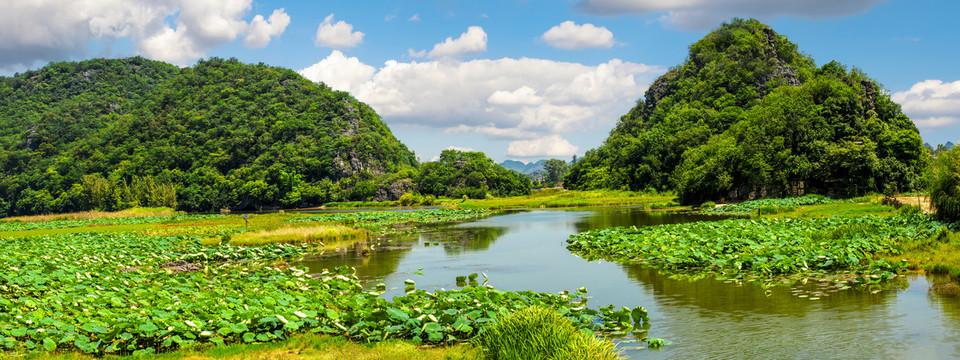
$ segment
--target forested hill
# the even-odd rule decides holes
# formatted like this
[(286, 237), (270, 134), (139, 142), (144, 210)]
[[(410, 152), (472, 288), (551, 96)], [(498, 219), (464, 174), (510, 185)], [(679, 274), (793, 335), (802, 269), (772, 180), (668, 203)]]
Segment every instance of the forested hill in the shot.
[(759, 196), (785, 196), (800, 191), (847, 196), (876, 191), (913, 189), (919, 186), (919, 173), (928, 159), (916, 128), (880, 84), (856, 68), (850, 69), (834, 61), (819, 67), (784, 36), (756, 20), (734, 19), (690, 46), (687, 60), (656, 80), (635, 107), (622, 117), (602, 146), (589, 151), (573, 168), (565, 180), (565, 186), (578, 189), (606, 188), (640, 190), (676, 190), (682, 203), (697, 204), (706, 200), (731, 200)]
[(35, 71), (0, 78), (0, 216), (96, 209), (107, 210), (133, 206), (173, 206), (180, 209), (205, 211), (229, 208), (289, 207), (343, 200), (399, 197), (410, 186), (396, 186), (404, 169), (416, 169), (415, 155), (399, 142), (371, 108), (343, 92), (306, 80), (291, 70), (263, 65), (247, 65), (234, 60), (211, 59), (185, 69), (140, 58), (55, 63)]

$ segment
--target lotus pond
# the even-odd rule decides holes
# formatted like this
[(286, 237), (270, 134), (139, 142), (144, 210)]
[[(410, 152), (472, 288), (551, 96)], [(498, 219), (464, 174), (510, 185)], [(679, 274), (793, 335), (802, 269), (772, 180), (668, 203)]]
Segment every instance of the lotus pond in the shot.
[[(957, 358), (960, 351), (960, 298), (938, 295), (931, 291), (942, 279), (917, 275), (900, 276), (879, 286), (857, 286), (853, 277), (832, 278), (795, 276), (776, 286), (763, 281), (748, 281), (754, 275), (742, 272), (718, 279), (719, 272), (708, 274), (658, 270), (654, 264), (625, 264), (599, 259), (585, 260), (568, 249), (570, 235), (620, 226), (654, 230), (647, 225), (674, 224), (659, 228), (723, 227), (722, 217), (685, 213), (642, 212), (627, 209), (611, 211), (535, 211), (510, 213), (415, 234), (400, 234), (374, 239), (303, 260), (312, 272), (344, 265), (357, 267), (357, 274), (371, 289), (381, 282), (388, 288), (383, 297), (404, 296), (404, 280), (413, 279), (420, 289), (456, 289), (455, 275), (467, 273), (486, 273), (497, 289), (553, 292), (587, 285), (591, 304), (614, 304), (627, 307), (645, 306), (651, 319), (647, 335), (673, 342), (655, 351), (630, 336), (614, 340), (625, 356), (638, 359), (827, 358), (875, 358), (920, 359)], [(864, 224), (827, 224), (826, 228), (893, 230), (867, 217)], [(864, 263), (867, 273), (889, 271), (898, 264), (871, 264), (858, 253), (856, 259), (835, 260)], [(912, 226), (905, 231), (926, 232), (930, 223), (900, 218)], [(832, 236), (828, 230), (820, 229), (820, 238)], [(903, 236), (897, 231), (882, 236)], [(761, 220), (776, 223), (788, 220)], [(864, 247), (870, 240), (861, 238)]]
[[(791, 275), (775, 287), (769, 281), (751, 281), (798, 270), (781, 266), (798, 261), (748, 261), (732, 256), (692, 256), (679, 245), (644, 243), (644, 239), (685, 236), (687, 244), (742, 223), (716, 215), (621, 210), (597, 211), (533, 211), (498, 213), (480, 210), (447, 210), (405, 213), (374, 212), (288, 215), (276, 217), (274, 226), (315, 226), (334, 222), (370, 230), (367, 240), (318, 250), (315, 244), (273, 244), (254, 247), (201, 245), (201, 239), (248, 230), (238, 215), (192, 217), (205, 225), (169, 227), (192, 218), (141, 219), (142, 231), (108, 233), (82, 232), (0, 239), (0, 346), (6, 353), (49, 350), (90, 352), (95, 354), (155, 352), (206, 343), (244, 343), (273, 341), (301, 331), (331, 334), (361, 341), (411, 339), (427, 344), (450, 344), (467, 340), (494, 319), (533, 303), (556, 309), (579, 327), (610, 336), (628, 358), (957, 358), (960, 348), (960, 300), (928, 290), (944, 283), (935, 277), (901, 276), (876, 286), (859, 286), (855, 278)], [(889, 251), (881, 241), (929, 233), (939, 227), (920, 218), (891, 218), (887, 221), (869, 217), (856, 220), (820, 219), (811, 224), (795, 220), (752, 220), (758, 228), (736, 230), (758, 236), (792, 238), (797, 230), (819, 245), (847, 234), (881, 234), (855, 237), (853, 253), (827, 247), (780, 246), (783, 256), (810, 257), (808, 266), (887, 278), (900, 264), (868, 261), (861, 253)], [(677, 261), (667, 263), (616, 255), (625, 238), (638, 247), (655, 248)], [(712, 250), (713, 254), (726, 254), (722, 248), (755, 249), (745, 242)], [(51, 223), (38, 227), (71, 228), (86, 225), (78, 223)], [(672, 342), (658, 350), (647, 349), (662, 341), (641, 342), (639, 338)], [(576, 243), (589, 244), (591, 251), (576, 248)]]

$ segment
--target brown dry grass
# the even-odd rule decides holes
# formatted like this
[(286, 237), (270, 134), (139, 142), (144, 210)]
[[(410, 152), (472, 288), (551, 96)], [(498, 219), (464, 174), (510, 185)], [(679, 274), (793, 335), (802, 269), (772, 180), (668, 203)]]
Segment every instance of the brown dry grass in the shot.
[(95, 211), (88, 211), (71, 213), (59, 214), (35, 215), (29, 216), (11, 217), (0, 219), (0, 221), (40, 222), (43, 221), (68, 220), (83, 220), (107, 218), (143, 217), (150, 216), (170, 216), (182, 213), (169, 208), (132, 208), (130, 209), (115, 212)]
[(920, 206), (923, 212), (928, 214), (931, 213), (930, 200), (930, 196), (898, 196), (896, 199), (905, 204), (916, 206)]
[(338, 225), (324, 225), (322, 226), (281, 228), (272, 230), (266, 230), (255, 232), (247, 232), (233, 236), (230, 244), (244, 246), (253, 246), (277, 243), (306, 243), (324, 241), (330, 241), (337, 242), (345, 240), (357, 240), (365, 238), (367, 234), (365, 230), (346, 227)]
[[(260, 344), (241, 344), (190, 350), (182, 350), (168, 353), (144, 356), (136, 358), (146, 360), (171, 359), (206, 360), (213, 359), (262, 360), (283, 359), (324, 360), (345, 359), (358, 360), (391, 359), (425, 360), (458, 359), (462, 360), (483, 358), (481, 351), (472, 345), (458, 345), (442, 347), (424, 348), (408, 342), (392, 340), (374, 344), (360, 344), (342, 338), (309, 334), (298, 334), (284, 341)], [(75, 353), (55, 354), (44, 353), (25, 356), (25, 359), (43, 359), (66, 360), (95, 359), (93, 356)], [(106, 359), (128, 358), (106, 355)]]

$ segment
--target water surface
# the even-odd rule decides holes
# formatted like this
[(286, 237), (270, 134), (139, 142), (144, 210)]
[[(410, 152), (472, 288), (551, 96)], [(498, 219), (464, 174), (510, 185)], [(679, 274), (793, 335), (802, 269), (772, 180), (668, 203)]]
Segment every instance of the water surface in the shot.
[[(602, 261), (585, 261), (566, 250), (565, 241), (569, 235), (586, 230), (614, 226), (641, 226), (718, 219), (677, 213), (652, 213), (629, 210), (588, 212), (558, 211), (531, 211), (498, 216), (418, 234), (392, 237), (373, 248), (360, 244), (335, 254), (306, 260), (303, 264), (315, 271), (342, 265), (355, 266), (361, 279), (385, 283), (388, 288), (387, 297), (402, 295), (403, 280), (414, 279), (420, 289), (455, 288), (455, 276), (483, 272), (490, 276), (489, 284), (503, 290), (529, 290), (552, 292), (588, 287), (591, 305), (645, 306), (652, 318), (649, 336), (671, 340), (672, 344), (659, 350), (636, 349), (637, 343), (620, 344), (626, 356), (639, 359), (943, 359), (960, 358), (960, 299), (929, 293), (930, 280), (921, 276), (908, 277), (909, 287), (873, 293), (862, 291), (842, 291), (813, 300), (796, 296), (788, 286), (775, 287), (769, 295), (758, 285), (716, 280), (711, 277), (695, 280), (681, 280), (638, 265), (626, 265)], [(423, 267), (422, 276), (413, 273)]]

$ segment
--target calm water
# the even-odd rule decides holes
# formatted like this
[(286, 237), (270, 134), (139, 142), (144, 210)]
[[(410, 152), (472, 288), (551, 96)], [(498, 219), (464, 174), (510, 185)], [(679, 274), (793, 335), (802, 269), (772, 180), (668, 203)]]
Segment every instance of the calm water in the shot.
[[(636, 343), (621, 344), (626, 356), (639, 359), (727, 359), (742, 358), (789, 359), (960, 359), (960, 299), (930, 294), (928, 278), (920, 276), (910, 277), (906, 290), (889, 290), (874, 294), (858, 291), (845, 291), (815, 300), (793, 296), (789, 287), (776, 287), (768, 297), (758, 285), (729, 283), (708, 278), (697, 280), (680, 280), (658, 274), (657, 270), (602, 261), (587, 262), (566, 250), (565, 241), (569, 235), (591, 229), (613, 226), (640, 226), (717, 219), (679, 214), (633, 212), (626, 210), (595, 212), (538, 211), (509, 214), (414, 235), (394, 237), (371, 250), (368, 245), (357, 245), (349, 250), (303, 261), (314, 271), (344, 265), (355, 266), (361, 279), (387, 283), (389, 297), (401, 295), (404, 279), (414, 279), (420, 289), (455, 288), (455, 276), (484, 271), (490, 278), (489, 284), (501, 289), (552, 292), (588, 286), (591, 307), (609, 304), (628, 307), (646, 306), (652, 319), (649, 335), (674, 342), (660, 350), (635, 349)], [(413, 274), (422, 267), (423, 276)]]

